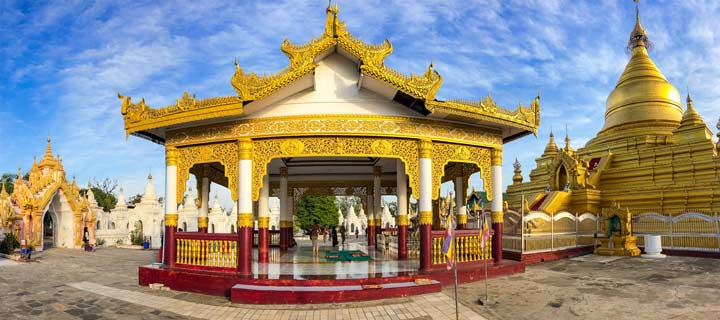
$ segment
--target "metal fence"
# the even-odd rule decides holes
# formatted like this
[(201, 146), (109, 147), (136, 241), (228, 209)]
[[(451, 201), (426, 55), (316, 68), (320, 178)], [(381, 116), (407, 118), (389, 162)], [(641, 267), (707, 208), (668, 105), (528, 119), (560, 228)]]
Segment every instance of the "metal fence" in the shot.
[(634, 235), (638, 236), (638, 246), (644, 246), (644, 239), (643, 235), (660, 235), (662, 240), (662, 247), (668, 249), (679, 250), (713, 252), (720, 252), (720, 220), (717, 213), (697, 211), (673, 213), (662, 213), (657, 210), (648, 209), (644, 210), (639, 210), (640, 214), (633, 214), (632, 225)]
[(505, 214), (505, 225), (503, 235), (503, 250), (524, 253), (531, 253), (560, 250), (595, 245), (595, 234), (600, 230), (600, 216), (592, 213), (575, 214), (563, 211), (552, 215), (544, 212), (536, 211), (523, 215), (516, 211), (508, 210)]

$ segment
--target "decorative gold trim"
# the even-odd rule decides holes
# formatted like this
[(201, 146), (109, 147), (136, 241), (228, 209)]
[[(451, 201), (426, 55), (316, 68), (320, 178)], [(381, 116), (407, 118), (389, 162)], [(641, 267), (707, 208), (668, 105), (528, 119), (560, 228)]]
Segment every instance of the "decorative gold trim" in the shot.
[(270, 222), (270, 218), (268, 217), (259, 217), (258, 220), (258, 228), (270, 229), (269, 228)]
[(432, 225), (433, 221), (433, 215), (432, 211), (422, 211), (418, 213), (419, 220), (419, 224), (422, 225)]
[(457, 223), (460, 224), (467, 224), (468, 218), (467, 214), (458, 214), (457, 217)]
[[(254, 149), (252, 161), (253, 169), (253, 182), (252, 198), (255, 202), (259, 197), (259, 191), (262, 186), (262, 178), (267, 172), (267, 166), (272, 159), (280, 157), (319, 157), (323, 156), (372, 157), (380, 157), (400, 159), (405, 163), (405, 170), (409, 177), (409, 183), (414, 197), (418, 199), (419, 186), (418, 156), (418, 145), (416, 141), (404, 139), (384, 139), (391, 144), (390, 153), (384, 154), (374, 153), (370, 145), (378, 139), (362, 137), (303, 137), (295, 139), (291, 138), (261, 139), (253, 140)], [(305, 148), (281, 151), (282, 146), (287, 145), (288, 141), (296, 141), (303, 144)], [(289, 153), (289, 151), (298, 151), (298, 153)]]
[[(491, 163), (491, 149), (472, 146), (465, 146), (453, 144), (435, 142), (432, 146), (433, 147), (432, 168), (432, 200), (438, 199), (440, 194), (440, 188), (445, 172), (446, 165), (451, 162), (467, 163), (476, 165), (480, 172), (484, 189), (488, 194), (492, 194), (493, 189)], [(463, 172), (463, 176), (473, 174), (469, 172)], [(455, 173), (449, 172), (449, 174), (457, 174)]]
[(252, 159), (252, 155), (253, 147), (252, 140), (248, 139), (240, 139), (238, 141), (239, 159), (242, 160), (250, 160)]
[(368, 218), (368, 226), (375, 226), (375, 219)]
[[(464, 125), (441, 121), (399, 116), (344, 114), (333, 115), (322, 114), (302, 115), (247, 119), (224, 123), (200, 126), (169, 131), (166, 137), (166, 144), (175, 146), (199, 144), (234, 140), (240, 137), (254, 138), (316, 136), (320, 135), (341, 136), (369, 136), (431, 140), (491, 147), (497, 147), (502, 145), (502, 132), (494, 129)], [(370, 147), (375, 153), (386, 153), (389, 146), (380, 139)]]
[(494, 166), (502, 166), (502, 150), (500, 149), (492, 149), (491, 160), (491, 165)]
[(237, 224), (238, 228), (244, 228), (242, 227), (250, 228), (254, 228), (253, 215), (252, 213), (239, 213), (237, 217)]
[(208, 228), (209, 222), (209, 218), (207, 217), (198, 217), (198, 228)]
[(172, 146), (168, 146), (167, 148), (166, 146), (166, 165), (169, 166), (177, 166), (178, 156), (177, 148), (176, 148)]
[(421, 140), (418, 142), (419, 158), (432, 158), (433, 146), (433, 142), (429, 140)]
[(178, 214), (176, 213), (167, 213), (169, 214), (165, 214), (165, 226), (170, 227), (177, 227), (178, 223)]
[(293, 226), (293, 221), (280, 220), (280, 228), (292, 228)]
[(396, 225), (401, 226), (407, 226), (411, 223), (409, 223), (409, 219), (407, 215), (398, 215), (396, 218)]
[(527, 130), (537, 135), (537, 130), (540, 123), (540, 99), (539, 95), (535, 97), (528, 108), (520, 103), (517, 109), (513, 111), (497, 106), (490, 95), (487, 95), (484, 101), (470, 101), (457, 99), (453, 99), (445, 101), (426, 101), (425, 107), (432, 112), (440, 112), (462, 117), (468, 119), (487, 121), (491, 122)]
[[(240, 153), (238, 143), (217, 143), (213, 144), (200, 145), (177, 148), (178, 157), (177, 166), (177, 186), (185, 186), (188, 179), (190, 169), (196, 164), (209, 163), (218, 162), (223, 165), (225, 171), (224, 174), (227, 179), (228, 188), (230, 189), (232, 200), (238, 201), (238, 165)], [(182, 199), (184, 194), (184, 187), (177, 188), (177, 199)]]
[(494, 211), (492, 212), (491, 213), (491, 220), (493, 224), (496, 223), (503, 223), (503, 217), (504, 215), (503, 211)]

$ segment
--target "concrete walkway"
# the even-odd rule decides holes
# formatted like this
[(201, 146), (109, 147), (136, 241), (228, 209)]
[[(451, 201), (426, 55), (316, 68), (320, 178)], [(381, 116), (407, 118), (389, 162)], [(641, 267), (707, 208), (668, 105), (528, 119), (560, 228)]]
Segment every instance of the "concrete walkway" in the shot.
[[(441, 293), (417, 296), (410, 298), (411, 302), (352, 308), (333, 308), (326, 306), (321, 306), (313, 310), (306, 309), (307, 305), (303, 306), (303, 310), (299, 310), (293, 306), (277, 306), (273, 305), (257, 306), (222, 306), (208, 305), (134, 291), (119, 289), (90, 282), (67, 283), (68, 286), (95, 294), (180, 315), (194, 318), (223, 320), (230, 319), (274, 319), (278, 320), (301, 319), (325, 319), (329, 320), (340, 319), (455, 319), (455, 305), (452, 299)], [(475, 319), (480, 320), (485, 319), (465, 306), (460, 305), (460, 319)]]

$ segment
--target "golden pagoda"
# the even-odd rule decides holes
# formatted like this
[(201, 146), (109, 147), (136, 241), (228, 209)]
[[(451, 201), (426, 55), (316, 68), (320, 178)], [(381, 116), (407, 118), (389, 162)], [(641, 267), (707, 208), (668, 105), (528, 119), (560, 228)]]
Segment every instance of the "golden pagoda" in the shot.
[[(710, 130), (693, 106), (689, 92), (684, 113), (679, 93), (658, 68), (648, 54), (650, 43), (636, 7), (636, 21), (628, 42), (631, 57), (613, 90), (607, 98), (604, 125), (597, 135), (578, 150), (571, 149), (567, 135), (565, 148), (557, 148), (552, 132), (543, 154), (536, 161), (536, 168), (529, 173), (530, 181), (522, 182), (522, 176), (506, 189), (510, 207), (526, 213), (538, 211), (552, 215), (561, 212), (602, 214), (604, 220), (628, 211), (632, 214), (633, 231), (644, 228), (639, 214), (654, 214), (660, 223), (657, 228), (643, 231), (662, 233), (683, 214), (703, 212), (702, 216), (689, 217), (703, 223), (717, 224), (717, 215), (712, 213), (720, 211), (720, 158)], [(717, 239), (690, 240), (683, 247), (718, 247)], [(609, 234), (614, 230), (603, 222), (598, 224), (599, 229)], [(623, 226), (619, 233), (630, 235)], [(663, 238), (663, 246), (673, 241)], [(519, 165), (515, 174), (519, 177)], [(521, 203), (524, 195), (526, 203)]]

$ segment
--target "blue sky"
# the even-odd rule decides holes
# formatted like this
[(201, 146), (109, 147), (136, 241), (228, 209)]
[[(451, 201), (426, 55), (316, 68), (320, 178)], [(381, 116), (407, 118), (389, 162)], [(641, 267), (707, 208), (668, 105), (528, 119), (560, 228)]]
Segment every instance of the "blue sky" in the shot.
[[(171, 104), (185, 89), (202, 97), (234, 94), (229, 82), (235, 57), (246, 71), (273, 72), (283, 68), (288, 61), (278, 48), (285, 37), (296, 43), (305, 42), (323, 32), (325, 1), (287, 1), (104, 1), (2, 2), (0, 21), (0, 172), (16, 172), (18, 164), (26, 171), (35, 155), (42, 156), (47, 135), (52, 135), (54, 151), (61, 154), (69, 175), (75, 174), (80, 182), (108, 177), (121, 181), (129, 195), (142, 192), (147, 171), (152, 168), (158, 193), (163, 191), (163, 147), (134, 137), (125, 138), (116, 90), (157, 107)], [(606, 99), (629, 58), (625, 46), (634, 21), (634, 4), (631, 0), (595, 1), (512, 0), (508, 1), (339, 1), (340, 16), (353, 34), (368, 42), (379, 43), (388, 37), (395, 49), (385, 63), (405, 73), (423, 72), (431, 60), (445, 80), (437, 98), (477, 99), (491, 92), (497, 103), (513, 110), (519, 102), (527, 104), (541, 90), (542, 120), (538, 139), (531, 136), (504, 146), (504, 184), (511, 182), (513, 159), (522, 161), (525, 177), (542, 151), (552, 126), (561, 140), (567, 123), (573, 147), (580, 147), (602, 127)], [(642, 1), (641, 19), (655, 46), (650, 55), (668, 79), (685, 95), (689, 86), (696, 107), (714, 132), (720, 109), (720, 24), (720, 1)]]

